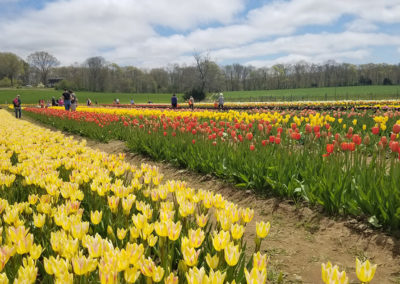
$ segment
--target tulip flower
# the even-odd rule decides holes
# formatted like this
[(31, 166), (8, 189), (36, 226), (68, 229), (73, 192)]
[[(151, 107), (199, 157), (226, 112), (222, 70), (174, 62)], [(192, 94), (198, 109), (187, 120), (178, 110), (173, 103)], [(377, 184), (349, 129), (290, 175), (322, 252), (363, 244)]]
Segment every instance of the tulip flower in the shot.
[(218, 266), (219, 262), (219, 258), (217, 254), (216, 254), (213, 256), (211, 256), (208, 252), (205, 258), (208, 265), (211, 269), (216, 269)]
[(269, 233), (270, 229), (270, 222), (265, 223), (262, 221), (260, 222), (256, 222), (256, 227), (257, 237), (261, 239), (265, 238)]
[(224, 254), (226, 263), (230, 266), (235, 266), (237, 263), (239, 259), (240, 255), (239, 247), (237, 244), (236, 246), (232, 243), (231, 243), (227, 245), (224, 250)]
[(376, 263), (375, 265), (371, 265), (368, 259), (365, 262), (361, 263), (361, 262), (357, 257), (356, 259), (356, 273), (359, 280), (364, 283), (370, 282), (373, 278), (377, 267)]
[(96, 210), (95, 212), (91, 211), (90, 214), (91, 222), (95, 225), (99, 224), (102, 218), (102, 214), (101, 210), (100, 212)]
[(168, 276), (168, 277), (165, 278), (165, 284), (177, 284), (179, 283), (179, 279), (178, 276), (175, 276), (174, 273), (171, 272)]

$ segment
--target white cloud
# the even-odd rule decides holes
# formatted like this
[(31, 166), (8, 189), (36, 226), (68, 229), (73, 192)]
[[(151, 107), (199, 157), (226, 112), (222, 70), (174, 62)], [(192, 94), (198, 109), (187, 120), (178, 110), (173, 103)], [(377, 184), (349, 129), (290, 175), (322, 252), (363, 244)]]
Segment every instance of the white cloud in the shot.
[[(45, 50), (53, 54), (64, 64), (83, 61), (89, 57), (100, 55), (110, 61), (123, 65), (130, 64), (145, 67), (165, 66), (170, 63), (192, 63), (194, 58), (190, 55), (195, 51), (208, 52), (217, 60), (232, 61), (239, 60), (257, 64), (263, 61), (253, 59), (268, 56), (277, 57), (270, 62), (301, 60), (315, 61), (329, 59), (368, 59), (370, 47), (385, 45), (399, 46), (399, 34), (392, 36), (380, 33), (377, 24), (400, 23), (400, 0), (312, 0), (272, 1), (259, 8), (251, 10), (242, 18), (237, 18), (237, 14), (244, 11), (246, 0), (154, 0), (150, 1), (132, 0), (60, 0), (46, 4), (41, 10), (28, 10), (12, 21), (0, 19), (0, 50), (12, 51), (23, 57), (37, 50)], [(352, 21), (345, 25), (345, 30), (337, 33), (319, 33), (296, 35), (300, 27), (336, 25), (344, 15), (353, 17)], [(156, 26), (173, 29), (177, 33), (170, 36), (158, 35)], [(0, 0), (1, 3), (19, 0)]]
[(346, 24), (347, 29), (351, 31), (360, 32), (374, 31), (378, 30), (378, 26), (369, 21), (364, 19), (357, 19), (353, 21)]

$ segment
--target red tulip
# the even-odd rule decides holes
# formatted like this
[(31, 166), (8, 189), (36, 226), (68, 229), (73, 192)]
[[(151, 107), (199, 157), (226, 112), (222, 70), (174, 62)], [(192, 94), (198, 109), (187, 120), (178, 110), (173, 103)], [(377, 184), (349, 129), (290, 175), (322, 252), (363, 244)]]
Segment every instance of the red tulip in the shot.
[(355, 134), (354, 136), (353, 134), (352, 140), (355, 144), (360, 145), (362, 141), (361, 137), (357, 134)]
[(250, 146), (250, 151), (254, 151), (255, 150), (255, 146), (256, 145), (252, 144)]
[(246, 139), (250, 141), (253, 139), (253, 134), (249, 132), (249, 133), (246, 134)]
[(393, 127), (393, 133), (398, 134), (400, 131), (400, 125), (399, 124), (395, 124)]
[(275, 137), (271, 135), (270, 137), (269, 135), (269, 141), (270, 143), (274, 143), (275, 141)]
[(195, 144), (196, 142), (196, 140), (194, 138), (192, 141), (192, 144)]
[(306, 124), (305, 129), (307, 133), (311, 133), (312, 132), (312, 128), (310, 124)]
[(378, 135), (380, 130), (379, 127), (375, 126), (376, 127), (372, 127), (372, 132), (374, 135)]
[(333, 153), (334, 149), (334, 144), (327, 144), (326, 147), (327, 153), (329, 154)]

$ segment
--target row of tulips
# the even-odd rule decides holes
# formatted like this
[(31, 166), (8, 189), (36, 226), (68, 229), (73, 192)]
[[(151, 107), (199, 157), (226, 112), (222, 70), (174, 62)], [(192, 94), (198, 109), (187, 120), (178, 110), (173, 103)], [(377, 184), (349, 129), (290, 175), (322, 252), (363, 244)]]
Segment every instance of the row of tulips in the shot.
[[(223, 105), (225, 109), (244, 109), (265, 108), (270, 109), (274, 108), (285, 109), (298, 108), (321, 109), (344, 108), (350, 108), (355, 107), (360, 109), (369, 108), (400, 108), (400, 100), (346, 100), (342, 101), (304, 101), (282, 102), (227, 102)], [(101, 104), (105, 107), (128, 108), (170, 108), (172, 105), (165, 103), (161, 103), (159, 104)], [(199, 102), (194, 104), (196, 108), (205, 109), (218, 109), (218, 102), (210, 103)], [(178, 104), (178, 108), (186, 109), (190, 107), (187, 102), (185, 103)]]
[(256, 223), (256, 251), (245, 255), (243, 236), (247, 224), (252, 221), (254, 213), (251, 208), (242, 208), (209, 191), (190, 189), (184, 182), (169, 180), (163, 182), (163, 176), (156, 167), (143, 164), (138, 168), (124, 161), (124, 155), (109, 155), (85, 147), (85, 141), (79, 142), (56, 133), (13, 118), (2, 109), (0, 113), (0, 214), (1, 218), (0, 261), (0, 283), (36, 283), (154, 283), (265, 283), (267, 279), (267, 256), (259, 252), (261, 241), (269, 234), (270, 224), (262, 222)]
[(205, 173), (212, 173), (233, 182), (241, 187), (251, 188), (261, 193), (308, 201), (311, 205), (320, 204), (330, 214), (350, 214), (367, 218), (371, 224), (396, 230), (400, 228), (400, 188), (398, 182), (400, 177), (399, 148), (400, 113), (396, 111), (378, 112), (335, 111), (321, 113), (310, 110), (271, 112), (264, 111), (252, 112), (212, 112), (208, 111), (190, 112), (183, 111), (100, 109), (89, 108), (78, 112), (67, 112), (56, 109), (28, 109), (29, 114), (36, 118), (59, 128), (105, 141), (112, 139), (123, 139), (133, 151), (149, 155), (156, 159), (170, 161), (175, 164)]
[[(0, 261), (0, 283), (33, 283), (37, 282), (46, 283), (189, 283), (193, 284), (246, 283), (267, 283), (267, 255), (260, 253), (261, 242), (269, 234), (270, 224), (262, 222), (256, 224), (255, 252), (245, 254), (246, 245), (243, 240), (246, 224), (252, 221), (254, 213), (252, 209), (242, 208), (209, 191), (191, 189), (183, 182), (169, 180), (163, 183), (163, 177), (158, 168), (143, 164), (138, 168), (124, 161), (124, 155), (109, 155), (85, 147), (85, 141), (80, 142), (56, 133), (13, 118), (4, 111), (0, 111), (0, 214), (1, 218)], [(322, 265), (322, 283), (350, 283), (346, 273), (329, 262)], [(373, 279), (376, 267), (367, 261), (363, 263), (356, 259), (356, 274), (360, 281), (366, 283)]]

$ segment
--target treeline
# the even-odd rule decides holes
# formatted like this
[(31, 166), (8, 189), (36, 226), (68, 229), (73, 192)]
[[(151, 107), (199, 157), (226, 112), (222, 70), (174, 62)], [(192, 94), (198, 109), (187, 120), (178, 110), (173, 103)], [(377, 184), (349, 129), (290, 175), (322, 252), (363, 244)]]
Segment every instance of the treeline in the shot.
[(194, 64), (189, 66), (175, 64), (163, 68), (143, 69), (132, 66), (120, 66), (114, 63), (110, 63), (101, 57), (91, 57), (81, 64), (60, 67), (57, 59), (45, 51), (31, 53), (26, 61), (11, 53), (0, 53), (0, 86), (36, 85), (41, 84), (53, 87), (102, 92), (155, 93), (177, 92), (182, 93), (195, 90), (206, 92), (279, 89), (321, 87), (371, 85), (385, 85), (400, 84), (400, 64), (366, 64), (358, 65), (329, 61), (323, 64), (316, 64), (304, 62), (299, 62), (295, 64), (278, 64), (271, 67), (258, 68), (239, 64), (220, 66), (208, 56), (194, 55)]

